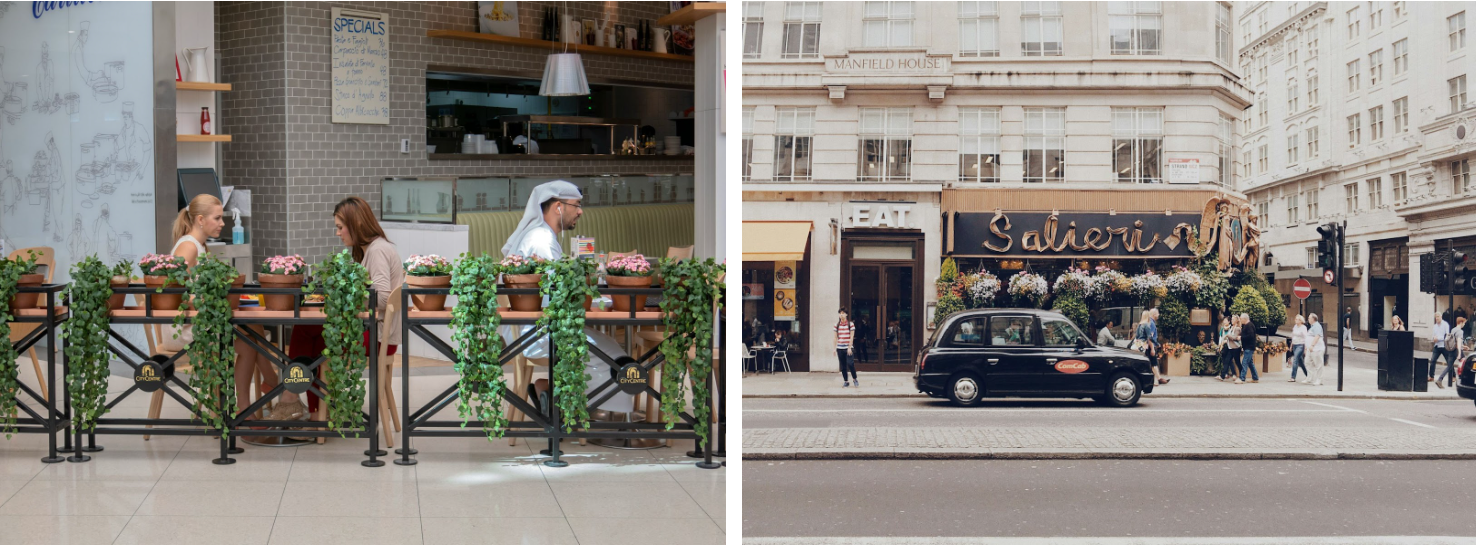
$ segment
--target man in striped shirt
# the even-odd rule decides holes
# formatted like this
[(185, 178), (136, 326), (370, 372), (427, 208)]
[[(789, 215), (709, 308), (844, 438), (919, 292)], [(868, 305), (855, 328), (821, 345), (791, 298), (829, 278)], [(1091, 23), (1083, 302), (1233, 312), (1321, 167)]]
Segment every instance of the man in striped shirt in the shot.
[[(852, 353), (852, 341), (856, 328), (855, 324), (849, 321), (846, 309), (840, 308), (838, 321), (834, 328), (836, 336), (836, 350), (843, 381), (843, 387), (850, 387), (852, 380), (859, 388), (859, 379), (856, 374), (854, 360)], [(848, 369), (850, 374), (851, 381), (846, 381)]]

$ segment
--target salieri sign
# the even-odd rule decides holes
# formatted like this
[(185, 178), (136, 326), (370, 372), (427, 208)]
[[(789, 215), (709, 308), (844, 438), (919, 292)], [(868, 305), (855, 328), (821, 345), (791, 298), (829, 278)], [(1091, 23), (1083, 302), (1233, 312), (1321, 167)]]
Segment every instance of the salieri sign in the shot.
[(872, 228), (913, 229), (917, 228), (915, 217), (912, 213), (916, 203), (910, 202), (855, 201), (846, 203), (845, 228)]

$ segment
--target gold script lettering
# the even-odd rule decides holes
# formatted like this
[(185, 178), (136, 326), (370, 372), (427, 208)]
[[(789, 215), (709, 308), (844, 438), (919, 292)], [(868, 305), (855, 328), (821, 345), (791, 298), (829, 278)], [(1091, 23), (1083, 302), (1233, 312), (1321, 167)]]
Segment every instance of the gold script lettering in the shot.
[(999, 253), (1004, 253), (1009, 251), (1012, 247), (1013, 243), (1013, 239), (1002, 231), (998, 225), (1001, 220), (1004, 222), (1003, 230), (1007, 230), (1011, 229), (1011, 224), (1007, 216), (1001, 212), (997, 212), (990, 222), (990, 228), (991, 234), (1005, 240), (1005, 244), (1002, 249), (986, 240), (983, 244), (984, 247), (992, 251)]

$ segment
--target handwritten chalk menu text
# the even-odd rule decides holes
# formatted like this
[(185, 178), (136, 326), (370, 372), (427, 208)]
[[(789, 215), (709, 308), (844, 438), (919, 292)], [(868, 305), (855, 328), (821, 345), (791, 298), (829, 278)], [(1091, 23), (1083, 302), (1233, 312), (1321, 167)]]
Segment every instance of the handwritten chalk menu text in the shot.
[(355, 11), (332, 7), (332, 123), (389, 124), (389, 85), (388, 16), (383, 13)]

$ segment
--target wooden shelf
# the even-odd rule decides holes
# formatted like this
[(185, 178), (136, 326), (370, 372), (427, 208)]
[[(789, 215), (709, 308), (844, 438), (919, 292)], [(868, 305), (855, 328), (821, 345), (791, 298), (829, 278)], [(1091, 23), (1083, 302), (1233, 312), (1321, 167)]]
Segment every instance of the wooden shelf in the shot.
[(720, 15), (725, 13), (725, 3), (711, 2), (695, 2), (678, 10), (660, 18), (656, 22), (656, 26), (685, 25), (691, 25), (697, 21), (712, 15)]
[(231, 84), (223, 83), (199, 82), (190, 82), (179, 81), (175, 82), (177, 90), (205, 91), (209, 92), (228, 91), (232, 90)]
[(233, 138), (229, 135), (202, 135), (180, 134), (177, 137), (177, 142), (231, 142)]
[[(565, 44), (536, 39), (486, 34), (475, 32), (447, 30), (429, 30), (426, 35), (431, 38), (440, 38), (483, 43), (520, 46), (539, 49), (551, 53), (564, 51)], [(595, 46), (567, 44), (570, 52), (616, 56), (693, 63), (695, 58), (691, 56)]]

